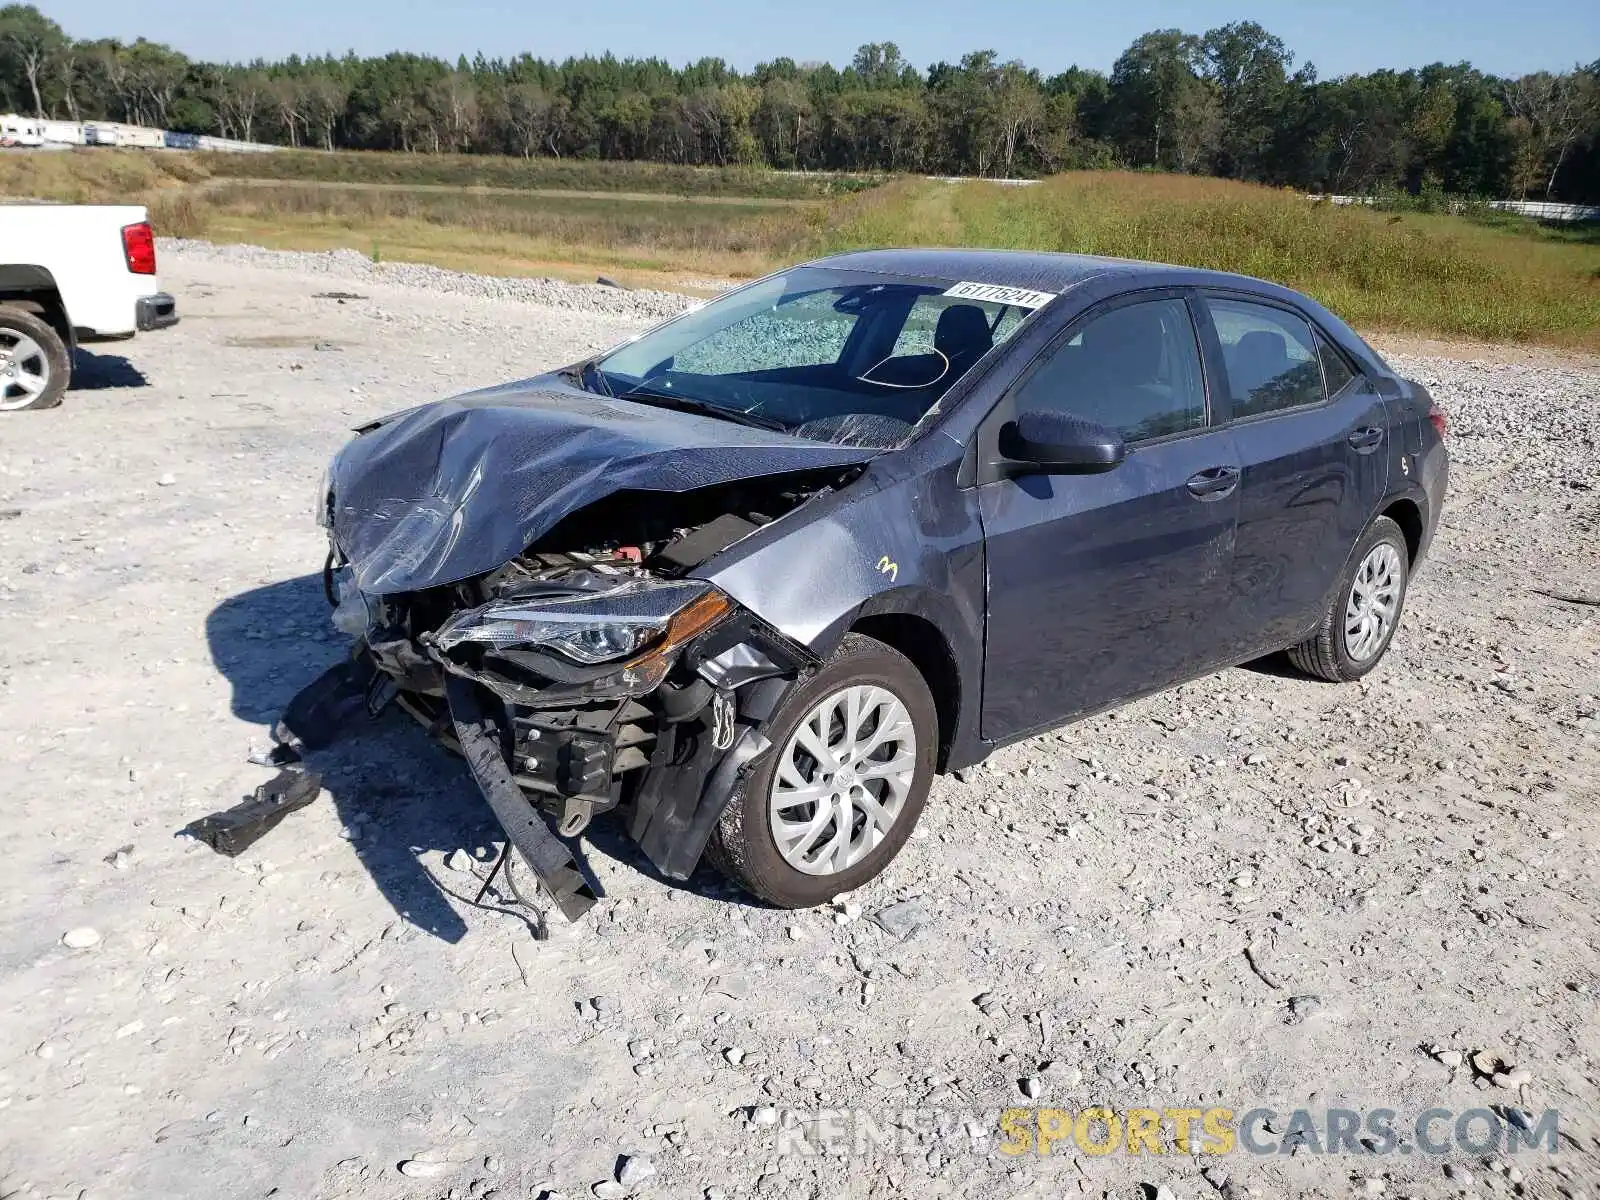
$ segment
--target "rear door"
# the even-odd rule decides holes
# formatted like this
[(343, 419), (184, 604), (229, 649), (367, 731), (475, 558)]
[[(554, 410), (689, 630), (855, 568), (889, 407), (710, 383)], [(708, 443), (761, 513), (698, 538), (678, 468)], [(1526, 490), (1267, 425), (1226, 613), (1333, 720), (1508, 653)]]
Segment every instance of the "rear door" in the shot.
[[(1021, 378), (979, 431), (980, 511), (986, 537), (987, 613), (982, 732), (988, 740), (1018, 736), (1203, 672), (1215, 660), (1213, 626), (1230, 578), (1240, 463), (1229, 431), (1213, 428), (1192, 313), (1183, 292), (1136, 294), (1081, 317)], [(1029, 409), (1059, 409), (1119, 429), (1130, 446), (1125, 462), (1104, 474), (1008, 476), (996, 448), (1000, 427)]]
[(1280, 649), (1301, 637), (1316, 621), (1354, 546), (1385, 494), (1391, 450), (1385, 403), (1373, 385), (1297, 310), (1255, 297), (1229, 293), (1207, 293), (1203, 303), (1220, 392), (1243, 466), (1238, 524), (1228, 598), (1228, 630), (1238, 639), (1231, 657), (1240, 660)]

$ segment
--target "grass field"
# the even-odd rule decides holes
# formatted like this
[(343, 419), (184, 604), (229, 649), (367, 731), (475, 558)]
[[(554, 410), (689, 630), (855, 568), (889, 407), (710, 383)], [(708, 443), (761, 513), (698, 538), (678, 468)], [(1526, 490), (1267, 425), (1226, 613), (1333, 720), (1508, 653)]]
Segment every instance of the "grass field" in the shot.
[(11, 200), (38, 199), (69, 203), (140, 203), (159, 190), (184, 187), (206, 179), (210, 173), (197, 156), (139, 151), (72, 150), (50, 151), (0, 150), (0, 198)]
[(822, 237), (828, 249), (894, 244), (970, 245), (1079, 252), (1193, 265), (1259, 276), (1308, 292), (1360, 329), (1466, 337), (1475, 340), (1533, 342), (1600, 350), (1600, 229), (1590, 226), (1554, 231), (1501, 213), (1487, 221), (1451, 216), (1388, 214), (1310, 202), (1298, 193), (1196, 177), (1084, 171), (1058, 176), (1030, 188), (900, 181), (835, 208)]
[(788, 173), (748, 167), (707, 168), (655, 163), (460, 155), (417, 155), (371, 152), (293, 152), (269, 154), (198, 154), (206, 173), (214, 176), (308, 182), (468, 185), (506, 188), (806, 199), (824, 198), (862, 191), (882, 181), (882, 176)]
[(601, 269), (634, 286), (683, 286), (684, 279), (742, 277), (763, 273), (780, 260), (782, 246), (798, 246), (815, 213), (815, 203), (717, 196), (708, 201), (687, 201), (679, 196), (620, 193), (450, 189), (360, 185), (294, 184), (212, 180), (206, 187), (159, 194), (152, 215), (164, 232), (288, 248), (352, 247), (380, 259), (428, 262), (457, 269), (507, 274), (552, 274), (569, 279), (590, 279)]
[(971, 245), (1079, 252), (1197, 265), (1261, 276), (1310, 293), (1363, 330), (1600, 349), (1600, 230), (1593, 226), (1557, 228), (1502, 214), (1474, 217), (1384, 213), (1311, 203), (1297, 193), (1194, 177), (1106, 172), (1066, 173), (1029, 188), (904, 178), (827, 198), (827, 180), (740, 170), (716, 172), (656, 165), (364, 154), (204, 155), (95, 152), (0, 155), (0, 194), (75, 200), (145, 200), (161, 233), (307, 249), (349, 247), (382, 259), (426, 262), (466, 270), (585, 279), (602, 270), (632, 285), (701, 289), (712, 279), (749, 277), (820, 252), (879, 245)]

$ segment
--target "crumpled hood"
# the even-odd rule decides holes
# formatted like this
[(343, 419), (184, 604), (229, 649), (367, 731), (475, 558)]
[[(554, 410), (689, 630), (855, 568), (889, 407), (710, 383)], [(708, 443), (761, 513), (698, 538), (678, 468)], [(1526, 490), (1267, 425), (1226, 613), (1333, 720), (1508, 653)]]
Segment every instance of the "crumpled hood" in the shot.
[(399, 414), (349, 443), (335, 461), (332, 475), (334, 536), (362, 591), (374, 595), (401, 593), (452, 583), (492, 570), (513, 558), (565, 516), (620, 490), (677, 492), (770, 475), (861, 463), (882, 452), (877, 448), (831, 445), (710, 418), (590, 394), (548, 376), (456, 397)]

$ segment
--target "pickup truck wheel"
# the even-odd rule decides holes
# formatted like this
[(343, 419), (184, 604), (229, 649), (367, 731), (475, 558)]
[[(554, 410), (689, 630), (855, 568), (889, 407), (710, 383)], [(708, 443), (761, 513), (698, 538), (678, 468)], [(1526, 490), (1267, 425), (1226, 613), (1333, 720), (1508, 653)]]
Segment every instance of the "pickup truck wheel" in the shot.
[(1381, 515), (1368, 528), (1351, 560), (1351, 564), (1313, 636), (1288, 650), (1290, 661), (1303, 672), (1333, 682), (1353, 682), (1370, 672), (1386, 653), (1400, 621), (1408, 582), (1409, 551), (1403, 532), (1393, 520)]
[(713, 832), (707, 858), (744, 889), (780, 908), (811, 907), (858, 887), (879, 874), (906, 842), (923, 808), (935, 768), (938, 734), (936, 709), (925, 681), (911, 662), (885, 644), (851, 633), (821, 670), (794, 691), (764, 730), (774, 747), (748, 775)]
[(0, 412), (51, 408), (59, 404), (70, 379), (71, 365), (69, 351), (55, 330), (31, 313), (7, 306), (0, 306)]

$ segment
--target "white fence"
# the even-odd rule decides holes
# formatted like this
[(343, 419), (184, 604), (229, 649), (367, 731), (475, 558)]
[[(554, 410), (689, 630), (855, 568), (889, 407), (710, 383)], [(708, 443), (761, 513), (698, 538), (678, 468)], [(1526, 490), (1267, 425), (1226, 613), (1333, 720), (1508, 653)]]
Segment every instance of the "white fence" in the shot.
[(1489, 202), (1491, 208), (1518, 213), (1544, 220), (1568, 222), (1578, 222), (1600, 220), (1600, 207), (1552, 202), (1506, 200)]
[[(1487, 201), (1487, 208), (1516, 213), (1542, 220), (1565, 222), (1579, 222), (1600, 220), (1600, 206), (1596, 206), (1521, 200)], [(1307, 196), (1311, 201), (1326, 202), (1338, 205), (1373, 205), (1377, 201), (1372, 196), (1314, 195)], [(1464, 203), (1460, 207), (1464, 209), (1469, 206)]]
[(212, 137), (208, 135), (199, 135), (196, 139), (199, 149), (207, 150), (252, 153), (263, 153), (274, 152), (284, 148), (277, 145), (242, 141), (231, 139)]
[[(1600, 220), (1600, 206), (1519, 200), (1488, 201), (1486, 206), (1498, 210), (1512, 212), (1542, 220), (1562, 222), (1580, 222)], [(926, 176), (931, 180), (948, 183), (982, 182), (1010, 186), (1026, 186), (1038, 183), (1039, 179), (1025, 179), (947, 176)], [(1328, 202), (1337, 205), (1374, 205), (1377, 198), (1369, 196), (1327, 195), (1313, 194), (1307, 198), (1317, 202)], [(1464, 201), (1459, 207), (1464, 209), (1469, 206)], [(801, 172), (785, 172), (792, 174), (804, 174)]]

